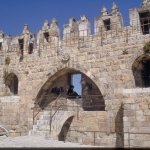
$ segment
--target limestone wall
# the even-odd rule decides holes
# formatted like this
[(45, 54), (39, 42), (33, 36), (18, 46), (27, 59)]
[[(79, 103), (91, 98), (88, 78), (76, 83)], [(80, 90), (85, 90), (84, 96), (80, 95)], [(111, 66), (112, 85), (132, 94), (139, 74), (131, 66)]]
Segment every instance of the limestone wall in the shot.
[(124, 103), (124, 115), (123, 119), (124, 123), (124, 143), (126, 147), (149, 147), (149, 145), (150, 129), (149, 131), (150, 125), (149, 118), (150, 118), (149, 99), (150, 94), (149, 93), (150, 89), (129, 89), (124, 91), (124, 98), (125, 96)]
[[(149, 112), (147, 103), (141, 101), (148, 99), (150, 95), (146, 94), (133, 93), (124, 95), (123, 89), (132, 89), (136, 88), (132, 68), (135, 59), (144, 54), (143, 49), (144, 45), (150, 40), (150, 34), (143, 34), (140, 27), (137, 9), (130, 11), (130, 21), (132, 26), (123, 26), (122, 17), (116, 5), (113, 5), (112, 11), (113, 15), (107, 13), (107, 9), (104, 8), (102, 12), (102, 16), (97, 17), (95, 20), (94, 34), (92, 35), (89, 29), (90, 24), (88, 18), (83, 15), (79, 22), (73, 19), (65, 26), (63, 38), (61, 38), (59, 29), (56, 20), (52, 20), (50, 27), (47, 21), (45, 21), (42, 28), (35, 37), (31, 32), (26, 24), (20, 36), (12, 37), (0, 33), (0, 42), (3, 44), (0, 52), (0, 100), (1, 114), (0, 122), (10, 130), (16, 127), (16, 130), (27, 134), (32, 127), (33, 123), (33, 110), (34, 104), (41, 93), (43, 94), (50, 88), (51, 82), (55, 82), (57, 86), (66, 84), (67, 80), (65, 77), (58, 80), (58, 74), (63, 75), (69, 69), (73, 69), (84, 74), (93, 81), (103, 96), (105, 103), (105, 111), (108, 123), (105, 122), (102, 126), (110, 128), (109, 129), (110, 136), (106, 134), (108, 130), (103, 130), (104, 134), (99, 131), (103, 128), (97, 128), (98, 132), (94, 136), (101, 140), (95, 142), (106, 144), (107, 143), (114, 147), (114, 140), (117, 140), (116, 145), (121, 142), (121, 146), (138, 146), (138, 139), (137, 135), (131, 133), (134, 132), (148, 138), (149, 124), (148, 122)], [(19, 80), (18, 89), (19, 102), (15, 102), (11, 103), (10, 101), (16, 99), (15, 97), (8, 98), (6, 85), (5, 84), (5, 76), (11, 73), (15, 73)], [(117, 24), (113, 24), (113, 28), (107, 30), (103, 26), (103, 20), (108, 19), (112, 20), (115, 19)], [(88, 124), (89, 120), (83, 120), (83, 124), (78, 123), (78, 127), (83, 126), (89, 131), (87, 124)], [(24, 39), (23, 48), (23, 54), (22, 56), (21, 45), (17, 42), (21, 39)], [(33, 43), (33, 50), (29, 54), (29, 44)], [(97, 120), (97, 116), (85, 116), (85, 118), (89, 118)], [(83, 29), (85, 29), (85, 36), (79, 32)], [(141, 145), (146, 146), (147, 142), (140, 141)], [(10, 62), (6, 64), (6, 58), (10, 58)], [(122, 112), (122, 103), (124, 103), (124, 114)], [(4, 103), (5, 99), (9, 99), (10, 100)], [(144, 106), (140, 109), (139, 104)], [(138, 99), (138, 104), (134, 102)], [(90, 129), (94, 128), (91, 124)], [(132, 138), (129, 140), (130, 133)], [(135, 125), (141, 125), (141, 128)], [(65, 35), (66, 31), (69, 36)], [(84, 28), (80, 27), (84, 24)], [(94, 134), (89, 132), (86, 134)], [(92, 138), (90, 142), (93, 143)], [(122, 120), (123, 116), (124, 115), (124, 120)], [(79, 140), (85, 140), (84, 138)]]

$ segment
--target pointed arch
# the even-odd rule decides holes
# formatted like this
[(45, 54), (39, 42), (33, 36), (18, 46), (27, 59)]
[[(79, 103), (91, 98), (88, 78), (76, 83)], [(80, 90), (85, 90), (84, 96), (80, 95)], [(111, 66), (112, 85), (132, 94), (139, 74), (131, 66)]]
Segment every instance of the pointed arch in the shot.
[[(105, 110), (105, 104), (103, 96), (97, 85), (96, 85), (94, 81), (85, 74), (79, 70), (71, 68), (64, 68), (58, 71), (50, 77), (49, 78), (44, 84), (41, 88), (36, 97), (36, 98), (35, 102), (41, 107), (43, 108), (48, 106), (49, 103), (51, 103), (57, 99), (57, 96), (61, 93), (65, 98), (68, 94), (67, 90), (68, 92), (69, 87), (71, 84), (70, 75), (75, 74), (81, 74), (82, 78), (81, 85), (82, 83), (82, 97), (81, 95), (82, 100), (83, 101), (79, 102), (82, 106), (84, 110), (92, 111)], [(77, 95), (70, 95), (74, 97), (71, 98), (79, 98), (80, 96), (76, 94)], [(83, 84), (83, 80), (84, 78), (84, 82)], [(75, 93), (74, 91), (73, 93)]]
[(135, 84), (138, 87), (150, 87), (150, 56), (148, 55), (142, 54), (144, 55), (139, 56), (134, 62), (132, 66), (133, 76), (134, 76)]

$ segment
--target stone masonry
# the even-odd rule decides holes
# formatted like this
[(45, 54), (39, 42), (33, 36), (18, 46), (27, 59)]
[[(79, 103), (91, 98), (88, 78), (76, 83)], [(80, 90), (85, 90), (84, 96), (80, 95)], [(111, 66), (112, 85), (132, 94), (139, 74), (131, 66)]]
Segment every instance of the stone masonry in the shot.
[[(70, 18), (68, 24), (64, 25), (63, 35), (62, 37), (56, 19), (52, 19), (50, 23), (46, 19), (40, 31), (36, 34), (30, 32), (28, 25), (24, 25), (23, 31), (20, 35), (13, 37), (9, 36), (2, 32), (0, 34), (0, 126), (3, 130), (7, 131), (9, 136), (38, 135), (49, 137), (62, 141), (66, 141), (90, 145), (94, 145), (108, 147), (150, 147), (150, 48), (149, 44), (150, 40), (150, 1), (144, 0), (140, 8), (134, 8), (129, 10), (130, 16), (130, 25), (125, 26), (117, 5), (113, 2), (111, 12), (107, 12), (107, 8), (103, 7), (99, 16), (95, 17), (94, 26), (94, 32), (92, 35), (89, 19), (83, 15), (79, 21), (74, 18)], [(77, 74), (81, 76), (81, 94), (71, 97), (68, 93), (69, 86), (73, 83), (73, 75)]]

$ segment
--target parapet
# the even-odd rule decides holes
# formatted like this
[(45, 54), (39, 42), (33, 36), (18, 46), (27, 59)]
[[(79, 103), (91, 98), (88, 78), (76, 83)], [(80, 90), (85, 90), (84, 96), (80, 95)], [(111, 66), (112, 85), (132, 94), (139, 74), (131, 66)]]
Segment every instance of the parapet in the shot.
[(90, 43), (88, 39), (93, 40), (98, 37), (98, 40), (101, 40), (101, 45), (103, 45), (103, 41), (109, 38), (109, 42), (110, 41), (116, 37), (122, 36), (127, 41), (128, 36), (134, 33), (146, 34), (150, 34), (150, 14), (149, 10), (150, 2), (149, 0), (144, 0), (140, 8), (130, 9), (130, 26), (124, 26), (123, 19), (118, 7), (114, 2), (112, 6), (110, 13), (105, 6), (103, 6), (98, 17), (95, 17), (94, 24), (94, 34), (92, 34), (91, 29), (91, 24), (87, 16), (83, 15), (80, 17), (80, 21), (74, 18), (70, 18), (68, 24), (64, 25), (63, 35), (61, 38), (60, 30), (57, 21), (54, 17), (51, 21), (45, 20), (42, 27), (37, 34), (31, 33), (27, 24), (24, 25), (23, 30), (21, 34), (15, 37), (9, 36), (2, 32), (0, 32), (0, 55), (4, 52), (13, 53), (20, 57), (20, 62), (24, 57), (25, 55), (32, 54), (36, 54), (40, 55), (41, 50), (43, 50), (57, 47), (57, 48), (74, 44), (78, 44), (82, 45), (86, 39)]
[(104, 5), (101, 11), (101, 15), (95, 18), (94, 26), (95, 28), (94, 27), (95, 35), (96, 35), (100, 33), (102, 31), (116, 30), (116, 28), (121, 28), (123, 25), (123, 21), (121, 13), (120, 13), (118, 8), (116, 4), (114, 3), (113, 3), (111, 12), (110, 13), (108, 12), (106, 7)]

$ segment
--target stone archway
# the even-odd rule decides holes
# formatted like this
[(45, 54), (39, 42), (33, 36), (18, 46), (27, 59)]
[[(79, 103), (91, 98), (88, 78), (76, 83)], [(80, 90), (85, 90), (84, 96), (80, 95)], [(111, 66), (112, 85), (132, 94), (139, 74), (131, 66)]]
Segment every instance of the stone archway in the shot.
[(135, 84), (138, 87), (150, 87), (150, 56), (148, 55), (142, 54), (144, 55), (142, 55), (135, 60), (132, 66), (133, 76), (134, 76)]
[[(57, 72), (50, 77), (41, 88), (36, 98), (35, 103), (39, 105), (42, 108), (46, 107), (51, 103), (56, 100), (60, 93), (61, 93), (61, 96), (66, 98), (68, 89), (71, 84), (70, 81), (70, 76), (73, 74), (77, 74), (77, 73), (82, 75), (82, 79), (84, 79), (84, 83), (80, 83), (82, 84), (82, 95), (77, 98), (81, 97), (82, 98), (81, 102), (80, 102), (84, 110), (90, 111), (94, 111), (105, 110), (105, 102), (102, 94), (98, 87), (92, 79), (91, 79), (85, 74), (79, 70), (71, 68), (65, 68), (63, 69), (62, 69)], [(66, 103), (65, 101), (64, 103)]]
[(94, 74), (91, 70), (88, 70), (85, 66), (81, 66), (81, 65), (77, 63), (78, 64), (70, 63), (68, 67), (68, 65), (61, 64), (63, 63), (58, 63), (58, 64), (54, 69), (50, 69), (50, 72), (43, 76), (43, 80), (41, 81), (40, 82), (34, 89), (33, 96), (35, 100), (37, 96), (37, 93), (39, 93), (41, 89), (41, 88), (48, 80), (50, 78), (55, 74), (60, 71), (66, 69), (67, 67), (69, 68), (73, 68), (83, 73), (92, 80), (93, 80), (93, 81), (101, 91), (102, 95), (105, 95), (103, 96), (107, 95), (108, 89), (107, 83), (104, 83), (100, 81), (100, 76), (99, 78), (95, 75)]

